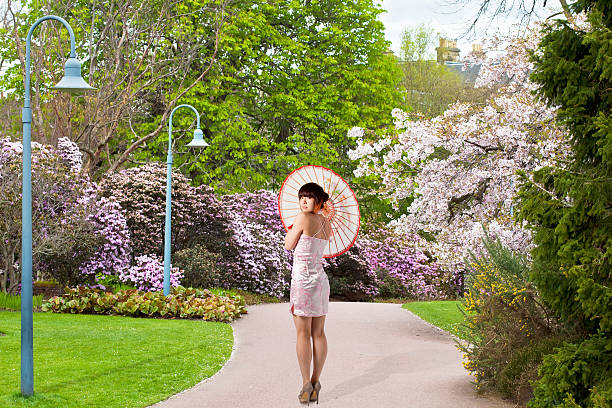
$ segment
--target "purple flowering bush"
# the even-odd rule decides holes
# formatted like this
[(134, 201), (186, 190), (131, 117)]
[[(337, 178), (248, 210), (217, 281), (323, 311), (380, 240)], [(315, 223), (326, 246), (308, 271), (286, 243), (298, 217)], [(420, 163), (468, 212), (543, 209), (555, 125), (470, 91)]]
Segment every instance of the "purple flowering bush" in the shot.
[(105, 197), (100, 197), (95, 191), (89, 198), (89, 203), (92, 207), (88, 219), (94, 227), (95, 235), (103, 239), (101, 243), (89, 261), (80, 265), (79, 270), (83, 275), (95, 276), (96, 282), (104, 281), (105, 276), (120, 275), (129, 269), (132, 255), (130, 235), (126, 220), (119, 204)]
[[(50, 146), (32, 143), (32, 203), (33, 225), (33, 255), (35, 279), (53, 278), (63, 285), (95, 284), (99, 274), (110, 274), (128, 266), (130, 255), (129, 233), (125, 225), (125, 220), (116, 203), (101, 199), (97, 192), (97, 187), (87, 176), (80, 173), (82, 160), (76, 145), (66, 138), (60, 138), (58, 150)], [(18, 266), (21, 235), (21, 143), (3, 139), (0, 143), (0, 194), (4, 199), (0, 201), (0, 208), (5, 222), (0, 227), (1, 290), (6, 291), (17, 291), (20, 279)]]
[[(164, 267), (161, 259), (154, 255), (142, 255), (135, 258), (135, 265), (123, 272), (119, 273), (119, 279), (123, 282), (133, 285), (139, 290), (146, 291), (159, 291), (163, 290), (163, 281)], [(183, 277), (183, 273), (177, 267), (172, 267), (170, 274), (170, 287), (176, 287), (180, 285), (180, 281)]]
[[(166, 166), (160, 163), (150, 163), (143, 166), (126, 169), (110, 176), (101, 183), (102, 195), (113, 199), (119, 203), (126, 216), (127, 223), (132, 239), (132, 248), (135, 255), (153, 254), (162, 255), (164, 242), (166, 176)], [(227, 222), (211, 187), (206, 186), (194, 187), (189, 184), (189, 179), (177, 171), (172, 172), (172, 237), (171, 248), (173, 252), (190, 247), (197, 243), (216, 245), (228, 235), (226, 231)]]
[(231, 233), (231, 245), (237, 249), (234, 256), (225, 256), (223, 260), (224, 266), (228, 271), (228, 282), (223, 286), (279, 297), (288, 295), (290, 279), (290, 267), (288, 254), (284, 247), (284, 240), (285, 232), (278, 213), (277, 195), (268, 191), (260, 190), (254, 192), (226, 195), (221, 198), (221, 202), (230, 222), (229, 229)]
[(380, 297), (389, 297), (408, 298), (421, 300), (454, 298), (458, 290), (458, 276), (452, 273), (443, 270), (427, 256), (418, 249), (422, 240), (417, 236), (399, 236), (388, 233), (383, 240), (376, 240), (365, 237), (358, 240), (362, 256), (371, 274), (376, 276), (377, 285)]

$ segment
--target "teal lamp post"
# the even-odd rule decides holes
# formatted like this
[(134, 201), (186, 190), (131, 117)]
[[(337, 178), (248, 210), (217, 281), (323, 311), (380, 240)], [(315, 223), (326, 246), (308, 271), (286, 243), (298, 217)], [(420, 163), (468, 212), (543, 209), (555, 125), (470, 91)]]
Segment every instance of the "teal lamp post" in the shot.
[(27, 35), (26, 46), (25, 89), (24, 107), (22, 111), (23, 133), (22, 215), (21, 308), (21, 391), (24, 396), (33, 396), (33, 314), (32, 291), (32, 206), (31, 183), (31, 130), (32, 112), (30, 104), (30, 67), (31, 59), (30, 54), (32, 33), (39, 24), (46, 20), (56, 20), (62, 23), (68, 30), (70, 37), (70, 56), (65, 65), (65, 74), (62, 80), (53, 88), (72, 93), (78, 93), (95, 89), (85, 82), (81, 75), (81, 63), (76, 59), (75, 46), (75, 38), (72, 28), (63, 18), (52, 15), (48, 15), (37, 20), (31, 27)]
[(166, 207), (165, 218), (164, 256), (164, 265), (163, 292), (166, 297), (170, 292), (171, 253), (171, 188), (172, 176), (171, 172), (173, 160), (172, 151), (172, 119), (176, 110), (182, 107), (190, 108), (196, 114), (197, 120), (197, 127), (194, 133), (194, 138), (187, 146), (191, 147), (204, 148), (210, 145), (203, 140), (203, 133), (200, 127), (200, 117), (198, 111), (192, 106), (185, 103), (174, 108), (170, 114), (169, 123), (169, 138), (168, 143), (167, 166)]

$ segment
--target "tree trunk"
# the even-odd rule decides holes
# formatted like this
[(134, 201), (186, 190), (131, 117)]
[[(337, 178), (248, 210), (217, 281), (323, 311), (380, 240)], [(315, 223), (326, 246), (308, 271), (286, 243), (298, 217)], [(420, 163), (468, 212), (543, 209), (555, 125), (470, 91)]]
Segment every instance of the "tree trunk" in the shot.
[(571, 24), (575, 24), (575, 21), (570, 11), (567, 3), (566, 0), (559, 0), (563, 9), (563, 12), (566, 18)]

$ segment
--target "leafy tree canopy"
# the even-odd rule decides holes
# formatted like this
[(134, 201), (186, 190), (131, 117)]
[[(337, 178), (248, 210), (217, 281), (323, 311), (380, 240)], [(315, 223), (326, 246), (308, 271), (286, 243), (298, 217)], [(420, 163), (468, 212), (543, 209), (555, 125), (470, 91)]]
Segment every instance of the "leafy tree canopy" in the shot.
[[(394, 58), (387, 53), (388, 42), (384, 40), (383, 25), (376, 18), (382, 10), (370, 0), (348, 1), (266, 1), (242, 0), (231, 4), (221, 36), (218, 61), (208, 76), (179, 101), (195, 106), (201, 114), (205, 138), (211, 146), (200, 152), (187, 152), (182, 146), (191, 139), (187, 137), (177, 140), (177, 150), (186, 152), (174, 158), (178, 166), (184, 165), (190, 176), (198, 182), (213, 185), (217, 191), (234, 192), (264, 188), (278, 189), (287, 173), (302, 164), (326, 165), (345, 175), (350, 174), (351, 164), (346, 158), (352, 142), (345, 134), (356, 122), (376, 128), (391, 123), (390, 108), (400, 101), (401, 95), (397, 87), (401, 73)], [(141, 160), (161, 160), (165, 155), (167, 137), (162, 135), (136, 156)], [(188, 128), (193, 122), (193, 115), (175, 115), (174, 128)], [(143, 123), (140, 127), (145, 130), (152, 125)], [(199, 0), (183, 3), (188, 7)]]

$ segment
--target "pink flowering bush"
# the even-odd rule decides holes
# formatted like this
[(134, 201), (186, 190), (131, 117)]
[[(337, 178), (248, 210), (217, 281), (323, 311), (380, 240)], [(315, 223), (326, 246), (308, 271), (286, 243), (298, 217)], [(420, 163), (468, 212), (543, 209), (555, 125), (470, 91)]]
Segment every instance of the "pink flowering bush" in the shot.
[[(101, 183), (102, 195), (118, 202), (125, 214), (128, 228), (132, 237), (132, 247), (135, 255), (153, 254), (162, 255), (164, 243), (165, 204), (166, 184), (166, 165), (159, 163), (150, 163), (143, 166), (126, 169), (110, 176)], [(177, 171), (172, 172), (172, 238), (171, 247), (173, 252), (188, 248), (197, 243), (202, 243), (213, 253), (219, 252), (219, 244), (230, 236), (226, 229), (228, 222), (211, 188), (207, 186), (193, 187), (189, 179)]]
[[(133, 285), (139, 290), (146, 291), (159, 291), (163, 290), (163, 282), (164, 268), (162, 260), (154, 255), (142, 255), (135, 258), (135, 265), (131, 267), (126, 271), (119, 274), (119, 279), (123, 282)], [(171, 268), (170, 279), (170, 287), (176, 287), (180, 285), (180, 281), (183, 277), (183, 273), (177, 267)]]
[(423, 300), (453, 298), (461, 291), (463, 276), (458, 272), (452, 273), (444, 271), (440, 266), (418, 249), (423, 246), (422, 241), (418, 236), (405, 235), (400, 236), (389, 233), (384, 240), (380, 241), (365, 237), (358, 240), (362, 255), (371, 274), (376, 276), (380, 297), (393, 297)]
[(94, 205), (87, 219), (94, 225), (96, 235), (103, 238), (101, 244), (90, 260), (79, 267), (80, 272), (84, 275), (91, 275), (96, 277), (96, 282), (103, 280), (105, 276), (116, 275), (120, 275), (129, 268), (131, 260), (131, 242), (130, 235), (126, 220), (119, 204), (105, 197), (100, 197), (97, 193), (91, 195), (89, 203)]
[[(82, 160), (78, 148), (68, 138), (60, 138), (58, 149), (32, 142), (32, 191), (34, 279), (53, 278), (63, 285), (75, 285), (80, 284), (95, 285), (100, 276), (116, 273), (128, 267), (131, 255), (129, 235), (122, 212), (116, 203), (99, 197), (97, 186), (87, 176), (80, 173)], [(20, 280), (18, 265), (20, 259), (21, 229), (21, 143), (3, 139), (0, 143), (0, 194), (4, 199), (0, 201), (0, 208), (4, 221), (0, 227), (1, 246), (0, 257), (0, 281), (2, 290), (15, 291)]]
[(230, 221), (231, 241), (227, 245), (238, 249), (231, 257), (228, 250), (224, 259), (224, 266), (228, 271), (228, 282), (223, 286), (279, 297), (288, 295), (290, 276), (290, 266), (287, 252), (284, 248), (284, 240), (285, 232), (278, 214), (277, 195), (268, 191), (260, 190), (255, 192), (234, 194), (223, 196), (221, 200), (224, 210)]
[(378, 234), (385, 237), (379, 240), (369, 236), (360, 236), (350, 250), (337, 257), (324, 259), (323, 264), (330, 281), (330, 295), (335, 298), (353, 301), (369, 300), (376, 297), (422, 299), (439, 299), (454, 298), (462, 286), (462, 275), (445, 272), (433, 260), (418, 249), (422, 244), (420, 238), (411, 236), (400, 236), (389, 234)]

